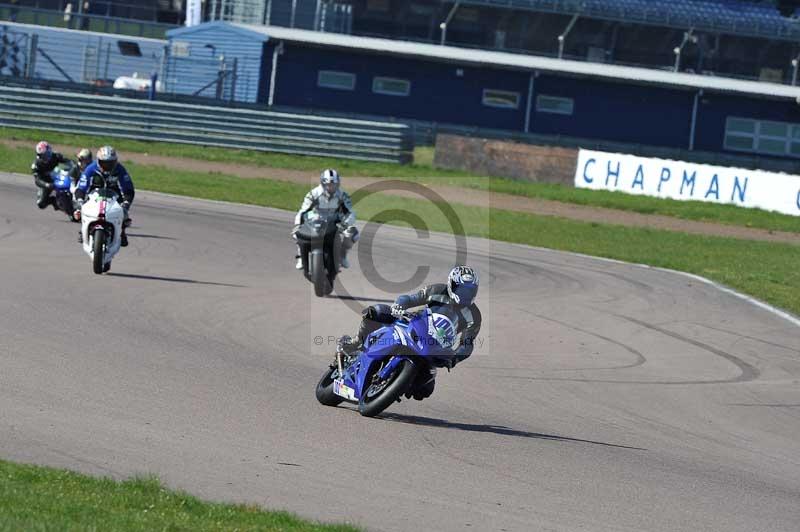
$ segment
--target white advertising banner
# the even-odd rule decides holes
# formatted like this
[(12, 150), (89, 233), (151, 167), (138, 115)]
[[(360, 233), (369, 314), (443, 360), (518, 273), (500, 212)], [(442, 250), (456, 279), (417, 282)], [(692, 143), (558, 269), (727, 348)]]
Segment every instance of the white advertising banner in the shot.
[(201, 0), (187, 0), (186, 7), (186, 18), (185, 25), (188, 27), (198, 25), (201, 23)]
[(575, 187), (614, 191), (679, 200), (692, 200), (730, 204), (779, 212), (800, 217), (800, 176), (762, 171), (690, 163), (680, 161), (650, 158), (580, 149), (575, 177)]

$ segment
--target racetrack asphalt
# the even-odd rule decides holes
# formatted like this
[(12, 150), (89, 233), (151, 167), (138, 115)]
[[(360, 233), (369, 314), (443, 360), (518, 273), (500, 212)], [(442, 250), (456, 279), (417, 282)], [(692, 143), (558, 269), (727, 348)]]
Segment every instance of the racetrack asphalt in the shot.
[[(361, 306), (397, 295), (368, 280), (360, 267), (369, 253), (353, 253), (353, 268), (342, 273), (337, 291), (345, 297), (314, 298), (311, 285), (293, 268), (290, 212), (138, 192), (129, 244), (114, 261), (110, 275), (92, 275), (90, 261), (76, 241), (78, 227), (59, 213), (37, 210), (30, 176), (1, 174), (0, 191), (0, 458), (67, 468), (117, 478), (154, 473), (168, 485), (209, 499), (253, 503), (319, 520), (351, 522), (371, 530), (614, 531), (798, 531), (800, 521), (800, 326), (699, 280), (677, 274), (565, 253), (468, 238), (468, 261), (483, 274), (479, 299), (485, 325), (474, 355), (451, 372), (441, 372), (432, 398), (395, 404), (377, 419), (362, 418), (352, 406), (322, 407), (314, 397), (314, 386), (333, 355), (332, 337), (356, 331)], [(411, 230), (387, 226), (378, 231), (371, 254), (376, 270), (388, 280), (406, 280), (419, 265), (431, 266), (426, 282), (441, 281), (454, 261), (452, 236), (433, 234), (422, 240)]]

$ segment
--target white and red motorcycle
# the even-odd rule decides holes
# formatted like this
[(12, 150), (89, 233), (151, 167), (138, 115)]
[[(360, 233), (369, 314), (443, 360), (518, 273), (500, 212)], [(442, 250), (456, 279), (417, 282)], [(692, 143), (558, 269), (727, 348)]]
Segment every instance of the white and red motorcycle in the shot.
[(83, 248), (92, 260), (93, 272), (98, 275), (109, 271), (113, 257), (119, 252), (121, 245), (121, 238), (125, 216), (116, 191), (107, 187), (91, 190), (81, 209)]

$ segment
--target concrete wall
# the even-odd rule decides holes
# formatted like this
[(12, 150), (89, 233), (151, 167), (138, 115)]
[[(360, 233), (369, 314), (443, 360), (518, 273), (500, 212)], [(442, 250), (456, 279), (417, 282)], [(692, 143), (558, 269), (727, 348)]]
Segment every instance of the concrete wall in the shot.
[(533, 145), (506, 141), (482, 139), (445, 134), (439, 134), (437, 138), (434, 159), (434, 165), (444, 168), (466, 170), (482, 175), (505, 177), (521, 180), (536, 182), (554, 183), (573, 186), (578, 153), (578, 149)]

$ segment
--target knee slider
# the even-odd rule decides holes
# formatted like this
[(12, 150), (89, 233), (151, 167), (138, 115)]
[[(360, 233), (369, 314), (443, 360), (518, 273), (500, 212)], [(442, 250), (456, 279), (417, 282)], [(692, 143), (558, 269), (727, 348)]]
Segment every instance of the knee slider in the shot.
[(359, 240), (360, 236), (358, 229), (354, 226), (349, 226), (344, 232), (343, 234), (345, 238), (350, 240), (354, 244)]

